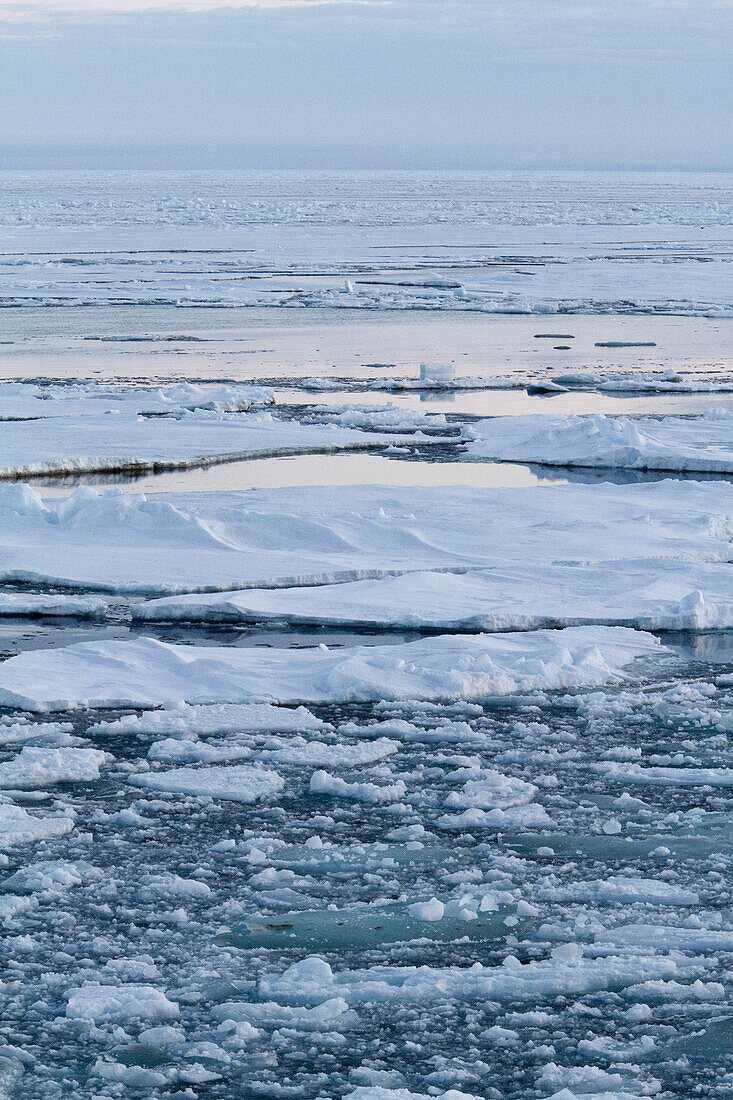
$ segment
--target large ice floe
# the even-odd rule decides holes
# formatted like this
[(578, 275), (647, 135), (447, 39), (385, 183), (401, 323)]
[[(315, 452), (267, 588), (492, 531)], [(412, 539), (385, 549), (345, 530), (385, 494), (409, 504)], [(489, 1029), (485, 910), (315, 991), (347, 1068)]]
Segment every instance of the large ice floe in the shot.
[(146, 498), (138, 494), (80, 488), (64, 499), (45, 500), (26, 484), (0, 485), (0, 579), (62, 583), (90, 589), (163, 595), (176, 592), (318, 584), (424, 570), (464, 570), (497, 566), (527, 569), (528, 589), (537, 566), (648, 559), (677, 559), (713, 562), (731, 560), (733, 489), (728, 483), (664, 482), (631, 486), (574, 484), (524, 489), (342, 487), (323, 487)]
[(591, 687), (623, 679), (625, 671), (637, 657), (658, 658), (665, 651), (654, 636), (620, 627), (579, 627), (564, 630), (492, 635), (444, 635), (402, 645), (290, 650), (173, 645), (152, 639), (88, 642), (49, 651), (27, 651), (0, 664), (0, 704), (35, 711), (60, 710), (84, 707), (148, 707), (216, 703), (368, 701), (411, 699), (440, 700), (469, 699), (550, 689)]
[(236, 623), (269, 621), (330, 626), (364, 626), (383, 629), (413, 628), (418, 629), (482, 631), (532, 630), (545, 627), (598, 623), (632, 626), (648, 630), (684, 630), (729, 629), (733, 626), (733, 571), (731, 564), (650, 559), (614, 561), (572, 565), (536, 565), (530, 579), (524, 566), (472, 570), (468, 573), (414, 572), (393, 577), (332, 585), (179, 595), (134, 606), (133, 617), (143, 621)]
[(0, 458), (0, 477), (123, 471), (138, 473), (209, 465), (229, 461), (300, 454), (366, 450), (385, 442), (384, 437), (334, 425), (303, 424), (276, 418), (269, 411), (231, 414), (198, 410), (188, 411), (179, 416), (140, 416), (123, 408), (99, 414), (89, 413), (78, 418), (51, 417), (42, 422), (42, 432), (36, 420), (15, 420), (3, 424)]
[(733, 413), (724, 409), (716, 409), (692, 418), (666, 417), (660, 419), (616, 417), (601, 415), (556, 417), (539, 415), (492, 418), (470, 426), (467, 431), (473, 438), (468, 448), (470, 457), (515, 462), (529, 462), (555, 466), (597, 467), (668, 471), (733, 472)]

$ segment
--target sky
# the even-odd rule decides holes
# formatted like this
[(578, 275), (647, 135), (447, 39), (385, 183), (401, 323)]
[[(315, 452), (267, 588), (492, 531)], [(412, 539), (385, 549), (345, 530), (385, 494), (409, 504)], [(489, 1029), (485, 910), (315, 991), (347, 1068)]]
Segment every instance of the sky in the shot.
[(118, 168), (604, 168), (733, 169), (733, 0), (395, 0), (103, 0), (0, 0), (0, 167)]

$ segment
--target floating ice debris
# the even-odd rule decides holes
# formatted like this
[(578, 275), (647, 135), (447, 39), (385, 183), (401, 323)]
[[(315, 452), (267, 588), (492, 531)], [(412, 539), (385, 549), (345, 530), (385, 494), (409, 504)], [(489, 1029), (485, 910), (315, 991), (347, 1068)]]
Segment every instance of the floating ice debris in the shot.
[(132, 785), (150, 790), (167, 792), (197, 797), (216, 798), (245, 803), (250, 803), (279, 791), (284, 785), (283, 779), (275, 772), (255, 767), (235, 765), (217, 767), (183, 768), (132, 775), (128, 780)]
[(70, 832), (74, 826), (74, 818), (68, 814), (60, 813), (41, 815), (30, 814), (20, 806), (8, 803), (0, 803), (0, 850), (10, 848), (16, 845), (34, 842), (48, 838), (62, 836)]
[(199, 735), (266, 732), (276, 733), (321, 732), (330, 728), (328, 724), (317, 718), (304, 707), (289, 708), (266, 704), (216, 704), (197, 706), (180, 703), (177, 707), (128, 715), (113, 721), (96, 723), (89, 728), (89, 734), (130, 734), (145, 733), (179, 735), (193, 732)]
[(79, 987), (70, 989), (67, 994), (66, 1018), (97, 1023), (124, 1023), (137, 1020), (170, 1020), (179, 1017), (179, 1006), (170, 1001), (162, 991), (150, 985), (133, 983), (117, 986), (89, 982)]
[(0, 1056), (0, 1100), (9, 1100), (15, 1091), (15, 1087), (20, 1080), (24, 1072), (24, 1067), (21, 1061), (15, 1057)]
[(0, 788), (34, 788), (56, 783), (93, 781), (99, 778), (100, 768), (113, 759), (110, 754), (91, 748), (49, 748), (37, 746), (25, 746), (13, 759), (0, 762)]
[(82, 643), (62, 649), (23, 652), (0, 665), (0, 704), (38, 711), (91, 707), (148, 707), (192, 703), (276, 701), (282, 703), (400, 699), (475, 699), (490, 695), (510, 695), (543, 689), (586, 688), (624, 679), (636, 657), (661, 657), (667, 652), (652, 635), (616, 627), (579, 627), (556, 631), (475, 636), (445, 635), (396, 646), (353, 647), (344, 651), (178, 646), (147, 639)]
[(427, 1004), (480, 1000), (537, 1001), (562, 995), (577, 996), (601, 990), (620, 991), (642, 980), (673, 978), (684, 971), (684, 967), (671, 958), (657, 954), (587, 958), (578, 947), (574, 953), (561, 949), (552, 958), (523, 965), (510, 954), (499, 967), (485, 967), (478, 963), (470, 967), (442, 967), (376, 966), (370, 969), (333, 971), (325, 960), (314, 955), (294, 964), (279, 976), (264, 975), (259, 982), (260, 997), (294, 1005), (313, 1005), (335, 996), (343, 997), (351, 1007), (370, 1002)]
[(444, 383), (453, 381), (455, 377), (455, 368), (453, 364), (441, 363), (422, 363), (420, 366), (420, 380), (423, 381)]
[(37, 907), (38, 903), (37, 899), (27, 896), (8, 894), (0, 894), (0, 922), (4, 923), (13, 921), (17, 915)]

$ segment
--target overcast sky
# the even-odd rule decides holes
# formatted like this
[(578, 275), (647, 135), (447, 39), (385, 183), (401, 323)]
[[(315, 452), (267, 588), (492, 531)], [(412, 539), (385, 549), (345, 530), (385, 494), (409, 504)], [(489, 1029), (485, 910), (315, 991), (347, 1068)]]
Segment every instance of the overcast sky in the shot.
[(0, 0), (0, 161), (4, 166), (279, 167), (640, 167), (733, 168), (733, 0), (389, 0), (233, 0), (229, 3), (207, 0)]

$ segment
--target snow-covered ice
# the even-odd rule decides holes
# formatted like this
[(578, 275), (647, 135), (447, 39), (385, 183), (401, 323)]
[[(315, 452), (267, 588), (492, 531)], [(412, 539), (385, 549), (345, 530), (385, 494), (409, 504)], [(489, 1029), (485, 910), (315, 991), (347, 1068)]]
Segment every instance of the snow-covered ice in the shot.
[(408, 571), (526, 565), (529, 578), (537, 565), (668, 558), (703, 561), (729, 561), (733, 487), (728, 483), (664, 482), (627, 486), (578, 484), (527, 489), (327, 487), (147, 498), (114, 490), (99, 494), (91, 488), (80, 489), (64, 499), (45, 500), (27, 485), (0, 485), (0, 518), (3, 536), (0, 551), (0, 579), (63, 582), (87, 588), (162, 595), (184, 591), (286, 586), (368, 578)]
[(260, 768), (237, 765), (229, 767), (182, 768), (131, 775), (128, 781), (135, 786), (154, 791), (160, 791), (197, 797), (218, 798), (240, 802), (249, 803), (277, 792), (283, 787), (284, 781), (277, 772)]
[[(1, 349), (8, 377), (52, 361), (59, 374), (123, 371), (146, 382), (0, 383), (4, 473), (216, 462), (241, 454), (376, 447), (417, 475), (494, 476), (471, 459), (596, 465), (595, 472), (546, 472), (532, 488), (323, 486), (175, 494), (51, 487), (51, 498), (17, 482), (0, 484), (0, 1095), (18, 1100), (96, 1100), (266, 1097), (311, 1100), (721, 1100), (732, 1091), (733, 676), (731, 668), (733, 506), (730, 411), (699, 413), (733, 385), (720, 351), (725, 315), (730, 312), (731, 182), (725, 175), (421, 174), (367, 174), (136, 174), (55, 174), (5, 174), (3, 279), (14, 341)], [(503, 339), (487, 357), (450, 343), (448, 319), (395, 323), (307, 309), (532, 312), (543, 322), (480, 322)], [(382, 332), (380, 348), (339, 344), (329, 371), (299, 386), (281, 373), (316, 374), (333, 351), (335, 324), (340, 332)], [(189, 309), (210, 304), (293, 307), (284, 362), (277, 314)], [(275, 391), (232, 381), (153, 383), (160, 376), (256, 377), (273, 367)], [(486, 389), (476, 403), (438, 404), (423, 388)], [(419, 380), (419, 357), (454, 362), (454, 381)], [(318, 358), (304, 353), (301, 328), (318, 319)], [(621, 418), (553, 415), (609, 409), (618, 393)], [(694, 330), (695, 346), (670, 355), (671, 340)], [(663, 481), (645, 468), (696, 475)], [(477, 421), (479, 410), (520, 412)], [(503, 466), (507, 478), (540, 475)], [(279, 351), (259, 345), (266, 327)], [(530, 383), (555, 398), (520, 393)]]
[(568, 688), (586, 688), (624, 680), (636, 658), (662, 658), (666, 651), (653, 635), (619, 627), (578, 627), (565, 630), (493, 635), (444, 635), (406, 644), (330, 650), (205, 647), (167, 644), (150, 638), (82, 643), (50, 651), (27, 651), (0, 664), (0, 704), (35, 711), (61, 710), (83, 707), (147, 707), (215, 703), (366, 701), (389, 699), (466, 699)]
[(232, 414), (189, 412), (179, 417), (141, 416), (116, 409), (116, 413), (89, 414), (78, 418), (52, 417), (43, 422), (42, 432), (34, 419), (4, 422), (0, 455), (0, 477), (19, 477), (32, 475), (113, 471), (142, 472), (210, 465), (218, 462), (304, 453), (329, 453), (347, 450), (365, 450), (386, 442), (384, 437), (334, 425), (307, 425), (275, 418), (268, 412)]
[(100, 768), (113, 759), (109, 754), (97, 749), (68, 747), (56, 748), (25, 745), (13, 759), (0, 762), (0, 788), (32, 788), (46, 784), (77, 781), (92, 781), (99, 778)]
[(467, 449), (471, 458), (538, 463), (553, 466), (597, 467), (668, 471), (733, 472), (733, 413), (724, 409), (715, 409), (693, 418), (665, 417), (661, 419), (614, 417), (603, 415), (557, 417), (541, 416), (500, 417), (478, 422), (467, 430), (473, 438)]
[(530, 630), (545, 627), (590, 623), (632, 626), (646, 630), (685, 630), (730, 629), (733, 625), (733, 571), (729, 563), (669, 560), (650, 558), (567, 565), (536, 565), (530, 578), (524, 565), (479, 569), (465, 573), (415, 572), (392, 577), (325, 586), (278, 589), (255, 589), (168, 597), (133, 607), (133, 616), (141, 621), (260, 622), (272, 620), (298, 624), (483, 631)]

